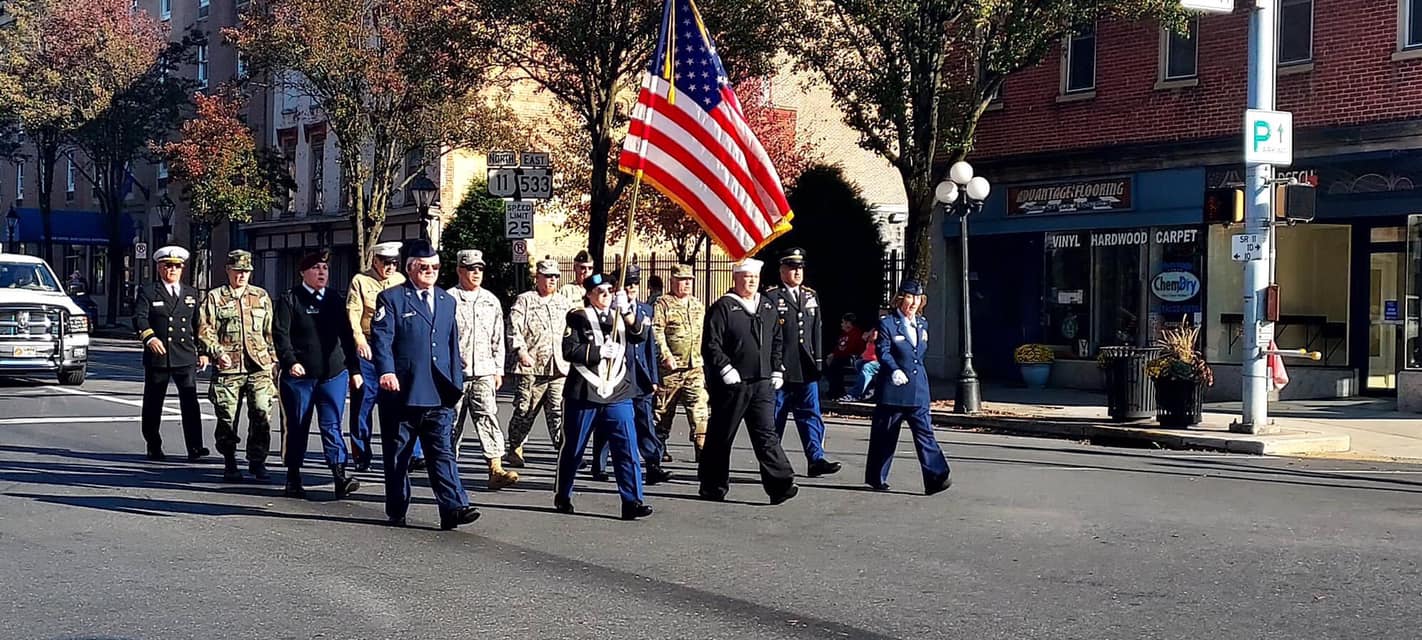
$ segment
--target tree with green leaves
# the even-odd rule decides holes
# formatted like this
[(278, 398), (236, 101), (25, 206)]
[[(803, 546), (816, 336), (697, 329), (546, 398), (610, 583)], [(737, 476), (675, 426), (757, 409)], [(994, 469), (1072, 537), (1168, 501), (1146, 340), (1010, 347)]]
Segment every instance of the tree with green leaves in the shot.
[(838, 318), (850, 311), (864, 322), (877, 316), (878, 306), (883, 303), (884, 245), (873, 217), (873, 208), (863, 197), (858, 187), (848, 180), (838, 166), (818, 165), (806, 170), (787, 194), (787, 199), (797, 215), (792, 229), (763, 248), (757, 255), (764, 260), (762, 283), (768, 286), (779, 283), (779, 256), (797, 246), (805, 251), (807, 260), (806, 281), (811, 287), (833, 288), (834, 295), (821, 296), (824, 338), (832, 344), (839, 334)]
[(129, 0), (10, 0), (3, 8), (12, 21), (0, 30), (0, 108), (23, 133), (33, 152), (39, 209), (41, 216), (41, 246), (43, 252), (51, 251), (54, 170), (63, 150), (80, 127), (102, 115), (136, 80), (152, 71), (168, 39), (165, 25), (145, 12), (132, 10)]
[[(575, 114), (579, 130), (578, 148), (586, 154), (588, 247), (598, 268), (602, 268), (608, 239), (610, 212), (633, 179), (615, 168), (640, 72), (649, 65), (660, 25), (661, 3), (644, 0), (488, 0), (499, 25), (512, 36), (501, 49), (503, 62), (525, 75)], [(791, 0), (707, 0), (697, 6), (733, 81), (771, 74), (774, 58), (790, 35)]]
[(367, 264), (383, 229), (391, 199), (442, 154), (456, 148), (485, 148), (507, 137), (506, 124), (512, 120), (505, 109), (481, 95), (493, 71), (493, 46), (500, 36), (482, 3), (434, 0), (253, 0), (241, 17), (241, 25), (225, 32), (236, 44), (254, 74), (266, 74), (279, 84), (309, 96), (339, 143), (339, 160), (361, 264)]
[(209, 269), (211, 229), (229, 221), (250, 222), (253, 212), (269, 210), (276, 205), (278, 191), (285, 191), (293, 185), (281, 159), (268, 149), (259, 148), (251, 128), (240, 116), (242, 98), (229, 87), (212, 95), (198, 94), (194, 95), (195, 115), (181, 125), (180, 140), (153, 145), (154, 153), (168, 162), (171, 177), (183, 185), (182, 197), (188, 202), (194, 255), (193, 273), (199, 288), (203, 288)]
[(457, 284), (458, 278), (454, 267), (457, 263), (457, 255), (460, 250), (471, 249), (481, 250), (486, 262), (484, 288), (497, 295), (506, 310), (526, 282), (526, 265), (514, 264), (510, 242), (505, 238), (504, 219), (505, 205), (503, 199), (488, 195), (485, 181), (477, 181), (471, 184), (464, 198), (457, 208), (449, 224), (441, 233), (440, 263), (449, 267), (441, 271), (439, 287), (451, 287)]
[(1089, 28), (1101, 19), (1154, 20), (1178, 28), (1184, 16), (1176, 0), (802, 0), (799, 24), (803, 37), (791, 44), (800, 68), (814, 72), (826, 83), (836, 104), (844, 111), (844, 122), (860, 134), (860, 146), (885, 158), (900, 174), (909, 204), (906, 244), (907, 273), (922, 280), (931, 272), (934, 190), (953, 163), (970, 153), (977, 124), (1007, 75), (1039, 63), (1066, 38)]

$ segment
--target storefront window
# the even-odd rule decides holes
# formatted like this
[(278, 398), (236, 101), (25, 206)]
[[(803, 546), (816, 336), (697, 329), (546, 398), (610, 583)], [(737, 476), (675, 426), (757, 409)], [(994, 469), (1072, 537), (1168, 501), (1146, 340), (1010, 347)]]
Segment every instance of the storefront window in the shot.
[(1405, 270), (1406, 290), (1404, 301), (1404, 364), (1407, 369), (1422, 369), (1422, 341), (1419, 337), (1422, 327), (1422, 215), (1409, 216)]
[(1100, 346), (1146, 346), (1152, 344), (1162, 331), (1183, 321), (1198, 323), (1201, 319), (1203, 292), (1204, 235), (1199, 228), (1151, 228), (1045, 234), (1044, 246), (1047, 252), (1043, 320), (1046, 341), (1078, 357), (1092, 357)]
[[(1348, 358), (1348, 331), (1350, 291), (1351, 226), (1310, 224), (1276, 228), (1276, 281), (1280, 292), (1280, 320), (1275, 326), (1275, 341), (1280, 348), (1319, 351), (1323, 358), (1317, 363), (1301, 359), (1291, 360), (1290, 365), (1346, 366)], [(1209, 283), (1205, 316), (1207, 359), (1213, 362), (1236, 363), (1241, 360), (1243, 348), (1242, 294), (1244, 264), (1232, 260), (1231, 236), (1240, 231), (1213, 226), (1209, 231), (1208, 279)]]

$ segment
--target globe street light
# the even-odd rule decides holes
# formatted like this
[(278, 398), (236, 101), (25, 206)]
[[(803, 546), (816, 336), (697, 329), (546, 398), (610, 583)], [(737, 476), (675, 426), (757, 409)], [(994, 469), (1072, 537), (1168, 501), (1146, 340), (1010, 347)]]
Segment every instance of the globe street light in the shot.
[(968, 217), (972, 212), (980, 211), (991, 190), (990, 184), (984, 177), (974, 177), (971, 164), (961, 160), (950, 167), (949, 179), (936, 186), (935, 199), (944, 206), (946, 212), (959, 217), (960, 233), (961, 323), (962, 364), (956, 388), (954, 409), (956, 413), (970, 414), (979, 413), (981, 403), (979, 382), (972, 361), (972, 344), (969, 282)]
[(437, 231), (433, 228), (436, 223), (432, 220), (429, 212), (438, 191), (437, 185), (422, 173), (413, 179), (408, 187), (408, 191), (413, 195), (419, 212), (421, 227), (421, 238), (429, 242), (437, 249)]

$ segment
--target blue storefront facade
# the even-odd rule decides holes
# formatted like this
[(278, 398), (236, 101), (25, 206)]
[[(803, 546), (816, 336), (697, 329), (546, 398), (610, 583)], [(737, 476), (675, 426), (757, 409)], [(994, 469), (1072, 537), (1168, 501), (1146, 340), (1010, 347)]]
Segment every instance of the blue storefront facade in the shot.
[[(975, 365), (985, 378), (1010, 384), (1019, 378), (1011, 351), (1023, 342), (1049, 345), (1058, 355), (1052, 385), (1093, 390), (1102, 384), (1095, 358), (1102, 346), (1153, 344), (1161, 330), (1184, 322), (1201, 328), (1202, 349), (1218, 373), (1213, 399), (1238, 398), (1242, 323), (1242, 266), (1231, 254), (1231, 237), (1243, 229), (1203, 223), (1205, 190), (1239, 184), (1242, 167), (1224, 164), (1042, 178), (1039, 169), (1004, 165), (986, 167), (996, 179), (992, 196), (971, 219), (969, 229)], [(1335, 397), (1362, 394), (1402, 394), (1422, 376), (1422, 347), (1418, 340), (1418, 283), (1422, 275), (1422, 154), (1411, 150), (1300, 159), (1277, 175), (1316, 185), (1319, 211), (1313, 223), (1276, 227), (1277, 265), (1281, 318), (1275, 329), (1278, 346), (1321, 352), (1320, 361), (1289, 361), (1290, 383), (1280, 395), (1285, 398)], [(948, 219), (944, 229), (948, 247), (956, 247), (957, 223)], [(1014, 174), (1033, 177), (1015, 181)]]

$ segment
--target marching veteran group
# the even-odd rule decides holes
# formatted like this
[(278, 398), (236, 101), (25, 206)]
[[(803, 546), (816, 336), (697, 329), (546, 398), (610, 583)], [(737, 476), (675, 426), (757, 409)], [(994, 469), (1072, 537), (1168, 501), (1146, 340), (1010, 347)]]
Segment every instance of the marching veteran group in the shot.
[[(273, 401), (280, 400), (284, 423), (285, 496), (305, 498), (303, 472), (313, 417), (319, 430), (322, 458), (339, 500), (361, 488), (356, 474), (372, 469), (374, 421), (378, 418), (387, 522), (403, 527), (410, 503), (410, 472), (425, 469), (438, 504), (441, 529), (452, 529), (479, 518), (458, 475), (468, 422), (487, 470), (489, 491), (517, 485), (533, 421), (541, 413), (557, 455), (554, 509), (574, 514), (573, 483), (591, 443), (593, 478), (604, 478), (608, 456), (627, 521), (652, 515), (642, 486), (670, 480), (667, 446), (679, 407), (688, 419), (701, 498), (718, 502), (728, 495), (731, 446), (744, 422), (759, 466), (762, 487), (774, 505), (798, 495), (794, 469), (781, 444), (786, 423), (793, 416), (811, 477), (837, 473), (843, 465), (826, 457), (818, 385), (823, 369), (819, 294), (804, 284), (805, 252), (795, 248), (780, 257), (780, 284), (760, 290), (761, 261), (747, 258), (733, 268), (734, 287), (708, 307), (692, 294), (692, 267), (676, 266), (669, 291), (643, 303), (637, 266), (615, 274), (597, 274), (586, 251), (574, 258), (574, 282), (564, 282), (556, 260), (537, 261), (534, 288), (517, 296), (506, 314), (498, 297), (483, 287), (485, 261), (479, 249), (457, 252), (457, 285), (439, 289), (440, 258), (428, 241), (378, 243), (368, 270), (355, 276), (345, 292), (330, 287), (330, 252), (310, 252), (297, 263), (301, 281), (275, 297), (251, 282), (252, 254), (238, 249), (226, 255), (227, 284), (203, 294), (181, 281), (190, 254), (180, 246), (165, 246), (154, 253), (158, 277), (138, 291), (134, 324), (144, 348), (145, 381), (141, 426), (149, 460), (166, 460), (159, 425), (169, 382), (177, 387), (187, 459), (196, 462), (211, 453), (204, 447), (196, 373), (214, 365), (209, 395), (218, 421), (213, 440), (224, 461), (224, 481), (267, 480)], [(881, 365), (864, 483), (884, 491), (902, 423), (909, 423), (929, 496), (951, 486), (949, 468), (928, 421), (928, 385), (923, 359), (930, 333), (922, 316), (923, 288), (910, 280), (899, 289), (893, 311), (879, 320), (876, 346)], [(495, 395), (508, 369), (514, 376), (514, 412), (506, 433), (499, 423)], [(245, 474), (238, 462), (239, 417), (246, 410)], [(341, 420), (348, 400), (348, 445)]]

